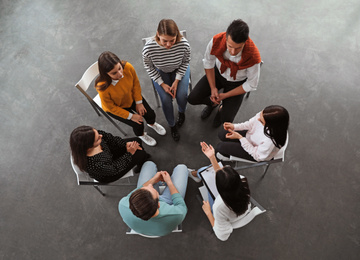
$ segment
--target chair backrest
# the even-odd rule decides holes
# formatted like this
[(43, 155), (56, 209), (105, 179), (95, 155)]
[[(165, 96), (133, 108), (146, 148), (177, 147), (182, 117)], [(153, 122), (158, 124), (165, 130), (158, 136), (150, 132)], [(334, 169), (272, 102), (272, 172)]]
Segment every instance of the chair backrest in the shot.
[[(148, 41), (154, 38), (155, 36), (154, 34), (153, 36), (142, 38), (143, 44), (145, 45), (147, 41)], [(180, 32), (183, 36), (183, 37), (187, 39), (186, 32), (186, 30), (181, 30)]]
[(287, 133), (286, 141), (284, 145), (278, 152), (274, 157), (274, 160), (278, 159), (282, 159), (283, 162), (285, 158), (285, 152), (288, 145), (289, 139), (289, 134)]
[[(70, 159), (72, 167), (76, 175), (78, 185), (87, 184), (107, 185), (111, 186), (114, 184), (102, 184), (98, 183), (98, 181), (90, 177), (88, 173), (86, 172), (82, 172), (76, 164), (74, 163), (72, 155), (70, 155)], [(135, 175), (133, 169), (132, 169), (123, 176), (119, 179), (127, 178)]]
[(254, 206), (249, 213), (245, 216), (232, 227), (235, 228), (239, 228), (244, 226), (251, 222), (256, 216), (265, 212), (266, 212), (266, 210), (262, 211), (261, 209), (256, 206)]
[(71, 165), (76, 175), (77, 179), (77, 184), (80, 185), (85, 182), (95, 182), (95, 180), (90, 177), (86, 172), (82, 172), (76, 164), (74, 163), (72, 155), (70, 155), (70, 157)]
[[(234, 156), (231, 155), (229, 159), (221, 154), (219, 153), (216, 154), (217, 158), (218, 158), (225, 161), (234, 161), (250, 163), (254, 164), (257, 163), (263, 163), (267, 161), (261, 162), (252, 161), (241, 158)], [(276, 160), (278, 161), (279, 160), (284, 161), (285, 157), (285, 152), (288, 145), (289, 139), (289, 134), (287, 133), (286, 141), (283, 147), (279, 150), (275, 156), (274, 155), (273, 161), (268, 161), (271, 162), (272, 162)]]
[(78, 83), (77, 82), (76, 86), (81, 88), (82, 90), (87, 91), (88, 88), (94, 79), (99, 75), (98, 63), (97, 61), (91, 65), (84, 73), (82, 77)]
[[(253, 207), (252, 208), (241, 220), (236, 222), (236, 225), (233, 226), (233, 228), (239, 228), (244, 226), (251, 222), (256, 216), (265, 212), (267, 211), (252, 198), (250, 198), (251, 203)], [(208, 191), (205, 185), (202, 186), (198, 188), (204, 201), (208, 201)], [(244, 176), (240, 175), (241, 178), (244, 178)]]

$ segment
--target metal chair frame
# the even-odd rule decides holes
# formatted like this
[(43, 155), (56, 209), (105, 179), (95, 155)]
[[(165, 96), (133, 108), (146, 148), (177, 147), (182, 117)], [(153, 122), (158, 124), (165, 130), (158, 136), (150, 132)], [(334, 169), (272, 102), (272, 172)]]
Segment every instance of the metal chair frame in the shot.
[[(262, 178), (264, 178), (270, 165), (276, 163), (283, 162), (285, 159), (285, 152), (288, 145), (289, 138), (289, 134), (287, 134), (287, 136), (285, 144), (278, 152), (274, 157), (272, 160), (266, 161), (257, 162), (255, 161), (251, 161), (241, 158), (233, 156), (227, 157), (224, 156), (218, 152), (216, 155), (217, 158), (223, 161), (234, 161), (235, 165), (234, 169), (238, 171), (239, 170), (262, 166), (266, 166), (262, 176)], [(249, 163), (246, 165), (240, 166), (240, 163)]]
[(129, 176), (130, 177), (134, 176), (134, 173), (132, 169), (119, 179), (119, 180), (127, 178), (128, 182), (129, 183), (115, 183), (118, 181), (111, 183), (103, 183), (99, 182), (92, 178), (91, 178), (87, 172), (83, 172), (74, 164), (72, 156), (70, 154), (70, 159), (71, 165), (76, 175), (77, 179), (77, 183), (79, 186), (82, 185), (87, 185), (92, 186), (103, 196), (107, 195), (101, 190), (99, 186), (123, 186), (136, 185), (136, 183), (132, 183), (131, 184)]
[(103, 110), (101, 104), (101, 100), (98, 93), (95, 97), (96, 98), (91, 98), (86, 92), (89, 87), (95, 78), (99, 75), (98, 63), (97, 61), (91, 65), (84, 73), (82, 77), (78, 83), (76, 83), (75, 87), (85, 96), (95, 111), (100, 117), (102, 113), (125, 137), (127, 134), (107, 113)]

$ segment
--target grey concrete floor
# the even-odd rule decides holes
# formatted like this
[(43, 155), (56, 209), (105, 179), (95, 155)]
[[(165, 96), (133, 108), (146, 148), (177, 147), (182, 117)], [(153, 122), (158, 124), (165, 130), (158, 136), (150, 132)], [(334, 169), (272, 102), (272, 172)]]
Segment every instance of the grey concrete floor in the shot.
[[(0, 192), (0, 259), (267, 259), (356, 259), (360, 252), (359, 220), (360, 210), (359, 204), (360, 178), (359, 119), (360, 15), (360, 2), (356, 0), (282, 1), (237, 1), (233, 0), (213, 1), (139, 1), (107, 0), (103, 1), (1, 0), (0, 5), (0, 69), (1, 85), (0, 105), (1, 109)], [(104, 187), (107, 196), (103, 197), (92, 187), (78, 186), (69, 162), (68, 138), (71, 131), (79, 125), (89, 125), (120, 135), (115, 128), (102, 117), (98, 117), (74, 85), (88, 66), (93, 63), (101, 52), (109, 50), (132, 63), (137, 71), (145, 96), (156, 111), (159, 123), (166, 124), (161, 109), (156, 107), (149, 78), (143, 67), (141, 58), (142, 42), (140, 38), (154, 34), (159, 20), (166, 17), (174, 19), (181, 29), (185, 29), (192, 48), (191, 72), (194, 84), (203, 76), (202, 57), (207, 43), (213, 35), (224, 30), (233, 19), (242, 18), (249, 24), (251, 37), (259, 48), (264, 61), (259, 87), (243, 104), (235, 122), (244, 121), (269, 104), (280, 104), (287, 108), (291, 114), (290, 140), (285, 163), (271, 166), (265, 179), (260, 179), (262, 169), (254, 169), (241, 172), (249, 179), (252, 196), (268, 210), (245, 227), (235, 231), (227, 242), (217, 240), (196, 198), (198, 185), (190, 179), (186, 198), (188, 214), (183, 224), (184, 233), (151, 240), (140, 237), (125, 235), (126, 228), (117, 211), (118, 202), (132, 187)], [(217, 145), (217, 130), (211, 128), (211, 120), (201, 121), (199, 117), (202, 108), (188, 105), (187, 120), (181, 131), (181, 141), (175, 144), (168, 133), (165, 137), (155, 136), (159, 145), (148, 149), (160, 169), (171, 171), (179, 162), (195, 169), (208, 163), (199, 146), (201, 140)]]

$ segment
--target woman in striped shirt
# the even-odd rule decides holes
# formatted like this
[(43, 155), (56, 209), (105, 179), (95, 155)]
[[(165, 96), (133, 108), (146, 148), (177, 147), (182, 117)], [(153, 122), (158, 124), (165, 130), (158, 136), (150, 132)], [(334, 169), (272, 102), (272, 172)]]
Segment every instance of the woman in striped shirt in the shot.
[[(164, 19), (160, 21), (155, 37), (146, 42), (142, 54), (145, 68), (152, 80), (161, 100), (164, 114), (167, 121), (171, 129), (172, 136), (175, 141), (179, 141), (180, 137), (178, 131), (178, 127), (182, 126), (185, 120), (185, 113), (187, 102), (187, 93), (189, 83), (190, 71), (189, 65), (191, 52), (189, 43), (181, 34), (175, 22), (170, 19)], [(178, 115), (177, 122), (175, 122), (172, 100), (176, 98), (178, 105)]]

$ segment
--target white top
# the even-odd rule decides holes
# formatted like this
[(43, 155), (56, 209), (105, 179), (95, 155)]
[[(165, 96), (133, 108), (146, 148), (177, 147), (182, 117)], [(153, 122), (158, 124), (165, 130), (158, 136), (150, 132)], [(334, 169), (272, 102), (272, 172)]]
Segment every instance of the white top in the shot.
[(223, 241), (227, 240), (231, 234), (233, 230), (242, 226), (242, 220), (251, 210), (251, 203), (249, 203), (247, 211), (243, 214), (239, 216), (236, 216), (235, 212), (234, 212), (226, 206), (223, 200), (219, 194), (214, 201), (213, 208), (214, 217), (215, 221), (214, 224), (213, 229), (217, 238)]
[(234, 124), (234, 130), (237, 131), (244, 130), (248, 130), (245, 138), (241, 138), (240, 142), (244, 150), (250, 154), (256, 161), (263, 161), (270, 160), (276, 155), (279, 150), (274, 144), (271, 139), (264, 134), (264, 127), (258, 119), (260, 118), (260, 112), (253, 117), (244, 123)]
[(183, 76), (184, 76), (189, 65), (191, 51), (190, 46), (187, 40), (183, 37), (180, 41), (176, 43), (169, 49), (166, 48), (158, 44), (154, 38), (151, 38), (144, 46), (142, 54), (144, 66), (152, 80), (156, 81), (160, 86), (163, 82), (163, 81), (159, 73), (155, 68), (156, 68), (166, 73), (176, 71), (176, 79), (181, 80)]
[[(236, 75), (236, 79), (230, 76), (231, 70), (232, 69), (228, 68), (221, 74), (226, 80), (231, 82), (238, 81), (244, 81), (247, 77), (247, 81), (242, 85), (245, 92), (247, 92), (256, 90), (258, 83), (260, 75), (260, 62), (246, 69), (242, 70), (238, 70)], [(220, 73), (221, 62), (217, 59), (215, 55), (210, 54), (213, 44), (213, 39), (211, 39), (206, 49), (203, 61), (204, 69), (212, 69), (216, 66), (219, 70)], [(235, 56), (231, 56), (227, 49), (223, 54), (224, 59), (232, 61), (232, 62), (237, 63), (241, 60), (241, 56), (242, 52), (239, 53)]]

